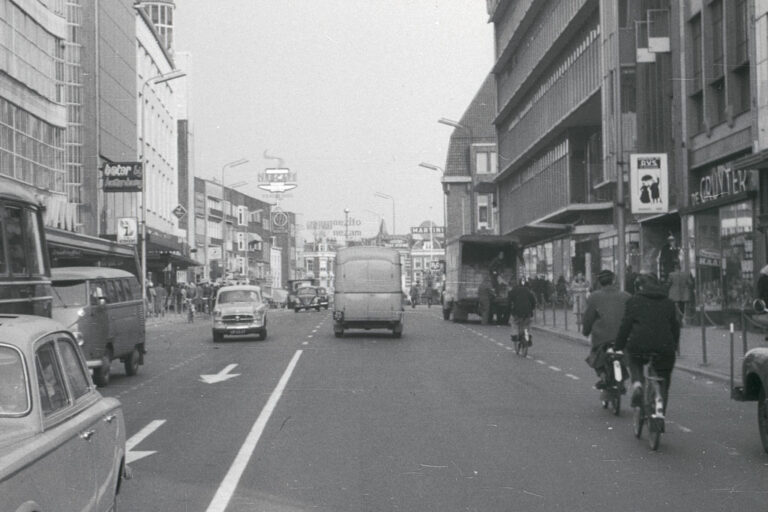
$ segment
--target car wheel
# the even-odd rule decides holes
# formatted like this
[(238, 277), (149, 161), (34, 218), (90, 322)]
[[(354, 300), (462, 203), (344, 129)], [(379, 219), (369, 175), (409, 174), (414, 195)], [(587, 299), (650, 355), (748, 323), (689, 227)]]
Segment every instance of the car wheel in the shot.
[(140, 356), (138, 349), (134, 348), (130, 355), (124, 360), (124, 366), (126, 375), (131, 376), (135, 376), (138, 372), (139, 368)]
[(258, 339), (261, 340), (265, 340), (267, 337), (267, 332), (266, 328), (260, 332), (259, 335)]
[(319, 307), (321, 306), (318, 306), (314, 309), (318, 312), (319, 312), (321, 308)]
[(219, 343), (223, 341), (223, 334), (214, 332), (213, 335), (213, 342), (215, 343)]
[(111, 375), (111, 350), (108, 348), (101, 360), (101, 366), (95, 369), (93, 375), (93, 380), (98, 387), (105, 387), (109, 384)]

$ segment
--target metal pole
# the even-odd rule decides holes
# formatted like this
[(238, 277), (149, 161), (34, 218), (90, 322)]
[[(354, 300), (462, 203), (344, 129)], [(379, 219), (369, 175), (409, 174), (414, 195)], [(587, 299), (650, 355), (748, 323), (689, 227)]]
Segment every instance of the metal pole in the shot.
[(616, 166), (617, 178), (615, 212), (617, 228), (617, 256), (618, 260), (617, 271), (617, 278), (620, 290), (624, 290), (626, 261), (624, 203), (624, 160), (623, 135), (621, 113), (621, 74), (619, 30), (617, 21), (614, 34), (616, 66), (614, 85), (615, 92), (614, 97), (614, 112), (616, 123)]
[(576, 319), (576, 323), (577, 331), (581, 331), (581, 304), (580, 295), (576, 295), (575, 297), (577, 309)]
[(705, 316), (704, 309), (704, 304), (700, 304), (700, 316), (702, 339), (702, 366), (708, 366), (707, 359), (706, 334)]
[(568, 328), (568, 310), (567, 299), (565, 304), (564, 311), (564, 323), (565, 329), (567, 332)]
[[(145, 100), (146, 102), (145, 93), (146, 87), (152, 79), (151, 78), (144, 81), (141, 90), (141, 96), (140, 121), (141, 125), (140, 160), (142, 168), (142, 186), (141, 199), (142, 203), (141, 210), (141, 235), (142, 241), (141, 264), (141, 283), (142, 299), (144, 307), (146, 310), (147, 298), (147, 285), (146, 281), (147, 275), (146, 261), (147, 257), (147, 237), (146, 222), (147, 214), (146, 181), (145, 154)], [(145, 318), (147, 313), (145, 310)]]
[[(747, 350), (747, 317), (743, 307), (742, 306), (741, 313), (742, 341), (744, 349), (745, 354)], [(732, 346), (733, 349), (733, 343)]]
[(552, 301), (552, 311), (553, 323), (553, 327), (557, 327), (556, 314), (555, 303), (553, 299)]
[[(733, 394), (734, 384), (734, 341), (733, 328), (733, 324), (731, 324), (730, 347), (730, 356), (729, 360), (730, 370), (730, 390)], [(744, 334), (744, 331), (741, 332)]]

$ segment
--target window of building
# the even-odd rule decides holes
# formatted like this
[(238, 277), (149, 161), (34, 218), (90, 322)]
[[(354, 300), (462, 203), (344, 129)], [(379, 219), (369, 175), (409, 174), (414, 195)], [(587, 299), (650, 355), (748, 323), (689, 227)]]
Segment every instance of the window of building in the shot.
[(243, 226), (247, 225), (246, 219), (247, 217), (247, 209), (244, 207), (241, 206), (237, 207), (237, 213), (238, 225)]
[(498, 161), (496, 152), (478, 151), (476, 154), (476, 174), (496, 174), (498, 171)]
[(237, 234), (237, 250), (240, 251), (244, 251), (245, 249), (245, 233), (239, 232)]
[(702, 89), (702, 45), (701, 22), (701, 16), (698, 15), (690, 21), (690, 40), (691, 50), (689, 53), (691, 57), (690, 64), (692, 80), (691, 92), (692, 94)]
[(492, 199), (492, 195), (484, 194), (479, 194), (477, 197), (477, 229), (492, 229), (493, 227), (491, 211)]
[(729, 91), (730, 102), (734, 110), (734, 114), (738, 114), (751, 110), (750, 65), (748, 45), (749, 35), (749, 16), (747, 0), (736, 0), (733, 6), (734, 12), (734, 32), (732, 53), (734, 62), (730, 68), (732, 72), (730, 76), (732, 82)]

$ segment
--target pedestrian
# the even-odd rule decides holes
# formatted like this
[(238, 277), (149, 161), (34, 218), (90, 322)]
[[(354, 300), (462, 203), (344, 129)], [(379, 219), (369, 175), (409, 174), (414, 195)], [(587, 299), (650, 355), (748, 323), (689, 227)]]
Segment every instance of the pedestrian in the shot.
[(636, 281), (636, 293), (626, 302), (624, 314), (616, 339), (615, 346), (616, 350), (625, 350), (632, 384), (631, 407), (638, 407), (642, 405), (642, 392), (643, 366), (648, 363), (652, 354), (654, 358), (654, 367), (658, 376), (662, 379), (661, 390), (664, 406), (662, 413), (666, 412), (671, 375), (674, 367), (680, 336), (680, 325), (673, 301), (667, 297), (666, 289), (653, 274), (641, 274)]
[(614, 343), (623, 317), (625, 305), (631, 295), (618, 289), (615, 283), (615, 274), (609, 270), (602, 270), (597, 277), (599, 288), (586, 299), (586, 309), (583, 316), (582, 335), (591, 337), (591, 349), (586, 361), (596, 372), (599, 378), (595, 385), (596, 389), (604, 389), (607, 382), (606, 378), (608, 370), (606, 352), (607, 348)]
[(627, 265), (625, 273), (625, 288), (624, 286), (625, 291), (631, 295), (634, 294), (634, 282), (637, 276), (633, 269), (631, 265)]
[(153, 284), (151, 280), (148, 284), (147, 292), (148, 296), (148, 306), (149, 316), (156, 316), (156, 291)]
[(167, 308), (167, 291), (164, 285), (160, 284), (157, 288), (156, 293), (156, 308), (158, 316), (164, 316)]
[(676, 264), (673, 271), (669, 275), (669, 285), (668, 296), (675, 304), (681, 320), (684, 320), (686, 311), (686, 305), (690, 298), (694, 283), (693, 278), (689, 273), (684, 272), (680, 269), (679, 264)]
[[(584, 313), (586, 298), (590, 285), (586, 280), (583, 273), (579, 272), (575, 276), (571, 285), (571, 291), (573, 299), (573, 313), (579, 315)], [(576, 320), (580, 323), (580, 318)]]
[(184, 284), (180, 286), (180, 294), (181, 306), (179, 310), (181, 313), (185, 312), (185, 311), (188, 306), (187, 302), (188, 292), (187, 286), (188, 285)]
[(768, 306), (768, 265), (766, 265), (759, 271), (759, 278), (757, 282), (757, 298), (763, 301), (763, 307)]

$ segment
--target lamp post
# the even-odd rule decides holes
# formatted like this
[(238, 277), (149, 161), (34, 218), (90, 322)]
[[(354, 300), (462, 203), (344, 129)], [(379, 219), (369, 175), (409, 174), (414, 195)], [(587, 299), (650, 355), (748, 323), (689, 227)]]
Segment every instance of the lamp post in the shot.
[(146, 88), (150, 85), (154, 85), (167, 82), (172, 80), (186, 76), (186, 72), (176, 69), (169, 72), (160, 74), (146, 79), (142, 84), (140, 91), (140, 128), (141, 132), (140, 153), (139, 160), (142, 165), (141, 219), (141, 236), (142, 240), (141, 259), (141, 283), (142, 299), (146, 304), (147, 282), (147, 228), (146, 224), (147, 218), (147, 192), (146, 188), (147, 180), (147, 171), (145, 163), (145, 149), (146, 145), (145, 136), (145, 118)]
[(345, 246), (349, 246), (348, 239), (348, 220), (350, 211), (348, 207), (344, 209), (345, 217)]
[(222, 199), (222, 216), (223, 214), (222, 226), (223, 230), (222, 235), (223, 244), (222, 251), (222, 256), (224, 271), (224, 276), (225, 278), (228, 271), (227, 237), (227, 221), (226, 223), (227, 212), (224, 207), (226, 203), (225, 171), (230, 168), (239, 166), (249, 162), (247, 159), (242, 158), (223, 165), (221, 171)]
[(377, 197), (378, 197), (386, 199), (390, 199), (392, 202), (392, 214), (393, 218), (392, 229), (393, 235), (396, 234), (395, 219), (395, 202), (394, 197), (391, 196), (380, 192), (376, 192), (373, 194)]

